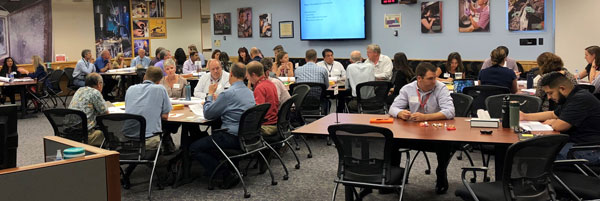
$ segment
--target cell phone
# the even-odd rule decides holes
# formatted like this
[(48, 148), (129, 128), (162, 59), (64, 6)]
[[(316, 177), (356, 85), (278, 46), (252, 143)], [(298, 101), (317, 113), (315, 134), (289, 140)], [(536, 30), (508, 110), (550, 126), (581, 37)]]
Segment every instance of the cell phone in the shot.
[(480, 130), (481, 135), (482, 134), (490, 135), (494, 132), (491, 130)]

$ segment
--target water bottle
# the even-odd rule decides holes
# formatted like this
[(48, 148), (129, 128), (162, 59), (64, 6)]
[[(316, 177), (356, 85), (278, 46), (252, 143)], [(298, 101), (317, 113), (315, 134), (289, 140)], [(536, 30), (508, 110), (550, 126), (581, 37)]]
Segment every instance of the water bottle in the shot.
[(51, 67), (51, 63), (49, 61), (47, 64), (47, 69), (53, 69)]
[(61, 153), (61, 152), (60, 148), (59, 150), (57, 150), (56, 158), (55, 161), (63, 160), (63, 157)]
[(185, 89), (186, 101), (191, 101), (191, 86), (188, 84), (186, 84), (184, 88)]
[(509, 112), (509, 106), (510, 98), (509, 96), (505, 96), (503, 97), (502, 108), (502, 127), (504, 128), (508, 128), (510, 127)]
[(575, 75), (577, 83), (579, 83), (580, 79), (579, 76), (579, 72), (576, 68), (575, 73)]
[(517, 101), (510, 101), (509, 109), (510, 111), (510, 128), (514, 129), (518, 129), (519, 128), (520, 114), (519, 116), (520, 108), (520, 103)]

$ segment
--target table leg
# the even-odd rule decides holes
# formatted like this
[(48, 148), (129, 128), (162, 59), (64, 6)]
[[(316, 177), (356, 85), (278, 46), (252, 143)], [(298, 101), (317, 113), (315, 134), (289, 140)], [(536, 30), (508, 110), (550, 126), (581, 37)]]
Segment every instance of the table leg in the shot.
[(21, 109), (22, 113), (21, 114), (21, 118), (25, 118), (27, 114), (27, 94), (26, 96), (27, 85), (22, 85), (20, 88)]
[(190, 135), (189, 129), (188, 128), (189, 124), (183, 123), (182, 128), (180, 142), (180, 149), (181, 149), (183, 153), (182, 162), (182, 167), (181, 171), (182, 173), (177, 175), (176, 181), (174, 185), (173, 184), (173, 188), (176, 188), (180, 186), (185, 184), (190, 183), (194, 180), (190, 175), (191, 175), (191, 157), (189, 153)]
[(507, 150), (509, 145), (501, 144), (497, 145), (495, 145), (495, 161), (494, 159), (495, 167), (495, 181), (502, 181), (504, 168), (504, 162)]

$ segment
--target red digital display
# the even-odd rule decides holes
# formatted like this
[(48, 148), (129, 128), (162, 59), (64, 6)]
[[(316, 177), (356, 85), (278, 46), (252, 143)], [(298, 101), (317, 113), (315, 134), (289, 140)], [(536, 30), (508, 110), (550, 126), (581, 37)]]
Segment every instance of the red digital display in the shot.
[(381, 0), (381, 3), (384, 4), (394, 4), (398, 3), (398, 0)]

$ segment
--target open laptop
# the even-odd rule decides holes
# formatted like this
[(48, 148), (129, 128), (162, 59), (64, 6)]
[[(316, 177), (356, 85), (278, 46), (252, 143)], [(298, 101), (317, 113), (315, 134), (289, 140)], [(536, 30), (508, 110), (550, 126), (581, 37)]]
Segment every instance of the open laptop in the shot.
[(457, 80), (453, 80), (454, 90), (454, 92), (461, 93), (464, 88), (470, 86), (474, 86), (475, 84), (473, 79), (455, 79)]

